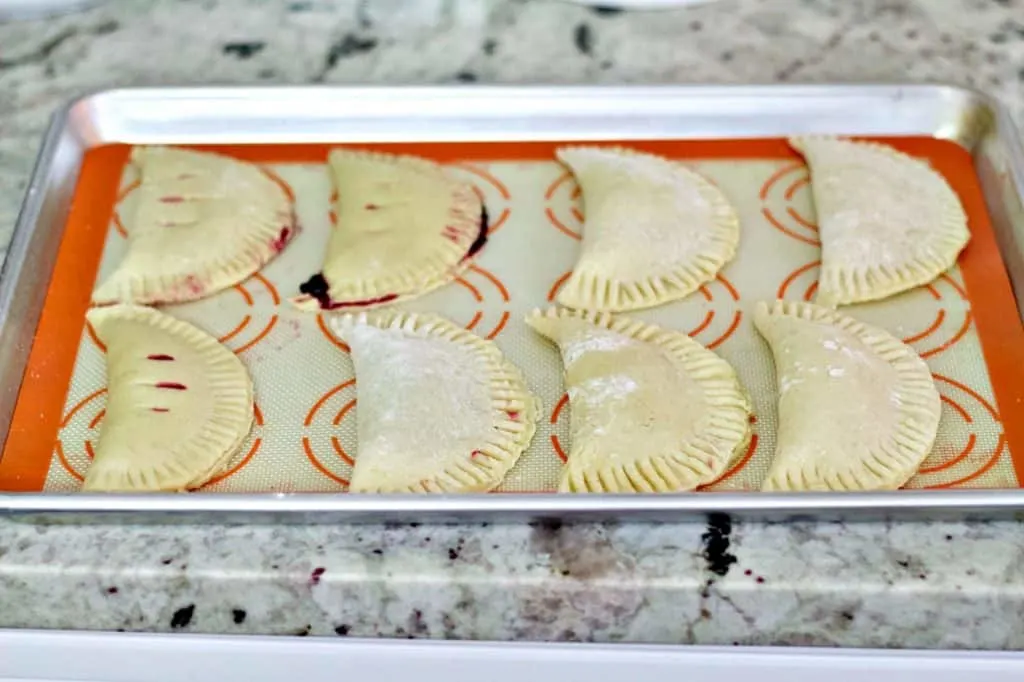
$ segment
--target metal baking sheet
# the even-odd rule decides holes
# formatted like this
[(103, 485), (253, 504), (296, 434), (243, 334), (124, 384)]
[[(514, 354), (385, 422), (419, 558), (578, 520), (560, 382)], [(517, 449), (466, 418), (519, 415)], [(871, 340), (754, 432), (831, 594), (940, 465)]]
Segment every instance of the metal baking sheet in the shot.
[[(92, 519), (97, 515), (159, 521), (203, 517), (309, 521), (497, 518), (670, 518), (721, 511), (772, 518), (796, 515), (835, 518), (920, 517), (1013, 514), (1024, 500), (1012, 454), (1021, 449), (997, 405), (1017, 399), (1004, 368), (1022, 349), (994, 347), (992, 317), (1019, 323), (998, 253), (1014, 283), (1021, 282), (1022, 154), (1009, 120), (999, 107), (979, 94), (942, 86), (766, 87), (740, 88), (225, 89), (113, 91), (82, 99), (54, 118), (0, 283), (0, 371), (5, 389), (17, 388), (28, 367), (27, 387), (0, 395), (0, 417), (12, 425), (0, 464), (0, 490), (0, 508), (30, 517)], [(315, 319), (278, 305), (300, 271), (315, 269), (329, 186), (322, 164), (328, 144), (372, 144), (437, 158), (476, 183), (497, 221), (490, 248), (465, 280), (412, 306), (442, 312), (495, 339), (526, 372), (546, 405), (535, 444), (498, 495), (438, 497), (368, 497), (343, 494), (346, 452), (355, 444), (345, 375), (278, 401), (273, 365), (291, 350), (306, 355), (337, 353)], [(571, 178), (550, 160), (553, 141), (616, 140), (686, 160), (724, 187), (745, 219), (768, 230), (746, 229), (738, 259), (694, 301), (647, 315), (651, 320), (688, 329), (732, 362), (753, 392), (759, 437), (741, 464), (703, 494), (651, 496), (571, 496), (544, 494), (557, 478), (565, 423), (557, 355), (515, 324), (528, 308), (544, 303), (573, 259), (578, 217)], [(70, 494), (87, 463), (90, 432), (102, 417), (102, 353), (72, 311), (61, 349), (45, 350), (46, 316), (35, 331), (47, 288), (87, 294), (92, 274), (56, 260), (65, 225), (86, 215), (109, 235), (99, 241), (101, 269), (118, 256), (118, 209), (131, 207), (132, 169), (123, 170), (129, 144), (206, 144), (262, 163), (292, 189), (308, 236), (239, 290), (170, 311), (213, 331), (246, 360), (257, 382), (258, 423), (270, 409), (273, 428), (260, 424), (229, 476), (197, 494), (123, 496)], [(854, 311), (906, 338), (929, 360), (944, 397), (944, 427), (937, 448), (908, 488), (933, 488), (890, 493), (785, 495), (740, 492), (754, 487), (771, 454), (774, 427), (772, 374), (750, 324), (738, 325), (746, 306), (761, 297), (809, 295), (817, 247), (804, 170), (776, 137), (809, 132), (887, 137), (956, 178), (975, 225), (992, 220), (984, 235), (1000, 242), (935, 283), (893, 303)], [(58, 441), (35, 483), (10, 464), (32, 450), (23, 444), (53, 437), (44, 410), (13, 410), (33, 389), (31, 378), (57, 367), (69, 355), (74, 368), (66, 401), (60, 402)], [(72, 199), (85, 156), (89, 157), (77, 195), (89, 194), (95, 213)], [(87, 263), (94, 240), (74, 252), (74, 263)]]

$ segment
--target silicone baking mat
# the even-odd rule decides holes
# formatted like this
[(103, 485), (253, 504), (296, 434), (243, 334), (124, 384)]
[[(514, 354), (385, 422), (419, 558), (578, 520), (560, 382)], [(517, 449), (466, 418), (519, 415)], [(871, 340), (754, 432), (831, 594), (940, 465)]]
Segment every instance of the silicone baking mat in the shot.
[[(206, 148), (261, 163), (293, 196), (302, 233), (260, 273), (234, 288), (198, 302), (163, 309), (206, 330), (239, 355), (251, 373), (256, 387), (255, 426), (227, 472), (202, 488), (208, 491), (344, 491), (356, 446), (356, 382), (346, 348), (329, 333), (324, 316), (296, 311), (288, 302), (300, 283), (318, 270), (331, 225), (331, 184), (325, 162), (328, 146)], [(1024, 447), (1024, 334), (967, 151), (951, 143), (923, 138), (886, 140), (928, 161), (951, 181), (968, 211), (973, 238), (957, 268), (926, 286), (883, 302), (849, 308), (848, 313), (889, 330), (912, 345), (929, 363), (942, 396), (942, 420), (935, 449), (908, 487), (1019, 487)], [(557, 352), (521, 322), (530, 309), (549, 305), (574, 263), (584, 214), (580, 193), (570, 174), (552, 159), (558, 143), (380, 144), (375, 149), (422, 155), (443, 162), (451, 173), (477, 187), (491, 215), (490, 239), (480, 258), (460, 280), (403, 307), (442, 314), (495, 342), (523, 371), (544, 405), (535, 441), (500, 488), (501, 492), (553, 490), (567, 451), (568, 406)], [(686, 331), (733, 364), (753, 400), (755, 436), (745, 454), (709, 490), (756, 490), (773, 453), (776, 423), (774, 371), (769, 351), (749, 322), (753, 302), (772, 298), (810, 299), (814, 292), (820, 247), (805, 166), (782, 140), (706, 142), (633, 142), (624, 144), (686, 161), (717, 184), (737, 207), (743, 224), (739, 253), (717, 278), (684, 301), (634, 314), (638, 318)], [(104, 350), (83, 320), (93, 282), (107, 273), (123, 252), (137, 184), (125, 145), (95, 149), (87, 155), (0, 467), (0, 490), (59, 491), (77, 490), (92, 455), (105, 404)]]

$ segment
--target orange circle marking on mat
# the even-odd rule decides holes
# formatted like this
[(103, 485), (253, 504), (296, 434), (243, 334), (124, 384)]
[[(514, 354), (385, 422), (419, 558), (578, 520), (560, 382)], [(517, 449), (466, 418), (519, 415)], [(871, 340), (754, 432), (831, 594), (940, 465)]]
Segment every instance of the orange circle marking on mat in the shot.
[(345, 353), (350, 353), (350, 347), (346, 344), (338, 339), (329, 329), (326, 324), (323, 313), (318, 313), (317, 318), (317, 323), (318, 327), (327, 340)]
[(321, 464), (314, 455), (308, 439), (305, 435), (302, 439), (303, 451), (309, 461), (321, 474), (345, 487), (349, 486), (350, 481), (333, 473)]
[(303, 425), (307, 427), (311, 425), (315, 415), (324, 404), (328, 400), (333, 396), (346, 388), (355, 384), (356, 380), (353, 378), (342, 383), (329, 390), (316, 401), (306, 416)]

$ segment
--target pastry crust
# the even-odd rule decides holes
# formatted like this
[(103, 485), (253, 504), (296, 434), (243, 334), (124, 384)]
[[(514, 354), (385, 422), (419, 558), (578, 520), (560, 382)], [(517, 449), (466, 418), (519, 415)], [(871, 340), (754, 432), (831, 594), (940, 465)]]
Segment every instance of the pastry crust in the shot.
[(970, 238), (966, 215), (958, 197), (943, 176), (926, 163), (881, 144), (824, 137), (790, 138), (790, 144), (805, 157), (811, 173), (811, 188), (816, 210), (822, 246), (822, 259), (816, 303), (832, 306), (882, 299), (930, 282), (952, 266)]
[(749, 401), (731, 365), (686, 335), (619, 316), (550, 309), (545, 312), (536, 311), (525, 320), (530, 327), (558, 345), (562, 354), (571, 409), (572, 442), (560, 485), (561, 492), (665, 492), (690, 490), (719, 478), (750, 441)]
[(422, 295), (455, 279), (469, 264), (483, 246), (487, 236), (487, 218), (481, 201), (470, 185), (451, 180), (437, 164), (417, 157), (341, 149), (330, 152), (329, 163), (337, 197), (335, 207), (336, 223), (329, 239), (323, 269), (300, 287), (301, 295), (292, 300), (302, 310), (371, 309)]
[(657, 156), (620, 148), (590, 147), (568, 147), (557, 150), (558, 159), (570, 168), (582, 190), (585, 214), (581, 251), (572, 273), (556, 297), (560, 304), (577, 309), (614, 312), (651, 307), (685, 297), (713, 278), (733, 257), (738, 246), (740, 231), (738, 215), (720, 190), (708, 181), (679, 163)]
[(367, 493), (429, 493), (486, 492), (497, 487), (531, 442), (539, 414), (539, 402), (529, 391), (520, 371), (504, 358), (497, 346), (440, 317), (392, 311), (348, 315), (332, 320), (334, 331), (350, 346), (357, 380), (357, 412), (358, 446), (349, 491)]
[(221, 155), (167, 147), (135, 147), (131, 159), (138, 167), (141, 179), (134, 212), (126, 221), (129, 247), (116, 268), (92, 293), (93, 305), (119, 303), (156, 304), (189, 301), (206, 297), (245, 280), (277, 255), (296, 234), (297, 228), (291, 201), (285, 190), (257, 166)]
[(205, 332), (152, 308), (129, 305), (119, 305), (89, 310), (88, 320), (106, 347), (108, 394), (105, 418), (101, 427), (94, 460), (85, 477), (83, 491), (179, 491), (198, 487), (224, 471), (250, 430), (253, 418), (253, 386), (247, 371), (238, 358)]
[(847, 490), (886, 490), (899, 488), (913, 476), (934, 445), (940, 417), (940, 398), (927, 365), (911, 348), (888, 333), (827, 308), (809, 303), (778, 301), (771, 305), (761, 302), (755, 309), (754, 324), (771, 348), (775, 361), (779, 394), (778, 411), (779, 423), (775, 455), (763, 485), (763, 490), (792, 491)]

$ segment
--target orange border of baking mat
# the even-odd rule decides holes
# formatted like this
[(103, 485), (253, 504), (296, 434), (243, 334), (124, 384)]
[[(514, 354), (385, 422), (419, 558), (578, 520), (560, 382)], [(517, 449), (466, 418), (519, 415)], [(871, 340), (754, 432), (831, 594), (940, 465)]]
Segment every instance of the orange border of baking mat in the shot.
[[(78, 323), (83, 320), (115, 204), (118, 187), (131, 147), (127, 145), (109, 145), (87, 151), (25, 373), (33, 381), (23, 381), (0, 463), (0, 491), (40, 491), (45, 483), (80, 339)], [(972, 239), (959, 262), (1018, 482), (1024, 483), (1024, 332), (969, 152), (952, 142), (924, 137), (871, 138), (928, 161), (947, 178), (959, 195), (969, 218)], [(276, 145), (190, 145), (194, 149), (224, 153), (243, 160), (267, 163), (325, 163), (329, 149), (340, 146), (418, 155), (443, 162), (462, 161), (554, 160), (554, 149), (573, 142), (484, 142)], [(781, 139), (699, 141), (600, 141), (600, 145), (622, 145), (679, 159), (802, 159)], [(978, 301), (971, 298), (970, 291), (986, 292)]]

